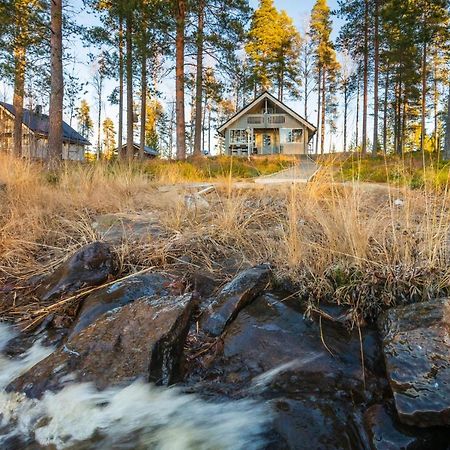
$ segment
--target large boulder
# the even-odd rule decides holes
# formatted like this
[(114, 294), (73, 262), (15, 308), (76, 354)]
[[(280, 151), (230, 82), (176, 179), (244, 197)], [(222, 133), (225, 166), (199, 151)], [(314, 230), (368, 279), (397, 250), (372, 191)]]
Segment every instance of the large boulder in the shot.
[(119, 281), (109, 286), (99, 290), (87, 297), (83, 302), (77, 319), (69, 336), (69, 341), (74, 336), (94, 322), (102, 315), (107, 312), (124, 306), (145, 297), (157, 296), (161, 297), (180, 292), (173, 292), (172, 285), (174, 278), (166, 274), (156, 273), (151, 274), (137, 275), (122, 281)]
[[(383, 395), (385, 384), (372, 375), (380, 363), (375, 329), (362, 329), (362, 351), (358, 332), (349, 332), (342, 324), (327, 320), (313, 321), (305, 318), (303, 309), (297, 299), (288, 299), (266, 292), (242, 309), (223, 335), (195, 353), (201, 355), (191, 369), (189, 377), (197, 392), (235, 397), (253, 396), (267, 400), (272, 412), (273, 422), (269, 430), (273, 440), (271, 449), (298, 449), (325, 450), (366, 448), (359, 442), (366, 437), (361, 430), (362, 414), (358, 410), (364, 410), (367, 402)], [(364, 371), (361, 363), (362, 353), (364, 358)]]
[(94, 382), (97, 387), (102, 389), (108, 386), (140, 378), (160, 384), (168, 385), (180, 380), (183, 375), (183, 350), (195, 302), (190, 294), (180, 296), (155, 296), (141, 299), (123, 307), (109, 312), (72, 338), (69, 343), (56, 351), (13, 382), (8, 389), (25, 393), (31, 397), (39, 397), (47, 390), (59, 390), (68, 382)]
[(400, 419), (403, 423), (420, 427), (441, 426), (450, 426), (450, 332), (449, 311), (450, 306), (448, 298), (414, 304), (389, 310), (380, 319), (379, 323), (383, 341), (383, 349), (388, 379), (393, 393), (396, 408)]
[(86, 287), (96, 286), (105, 282), (113, 271), (113, 257), (109, 245), (101, 242), (95, 242), (85, 246), (80, 249), (54, 272), (45, 279), (39, 288), (37, 293), (41, 300), (46, 301), (56, 298), (64, 294), (69, 294)]
[(210, 306), (209, 314), (207, 314), (202, 326), (203, 331), (212, 336), (218, 336), (222, 334), (228, 324), (231, 323), (242, 309), (249, 304), (266, 288), (270, 281), (270, 267), (267, 265), (261, 265), (244, 271), (239, 274), (223, 288), (215, 300)]

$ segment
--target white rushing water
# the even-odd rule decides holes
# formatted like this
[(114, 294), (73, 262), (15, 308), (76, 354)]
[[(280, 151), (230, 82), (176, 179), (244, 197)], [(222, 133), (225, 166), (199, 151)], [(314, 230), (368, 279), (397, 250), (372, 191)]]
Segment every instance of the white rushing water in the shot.
[[(125, 387), (108, 389), (100, 392), (90, 383), (68, 385), (57, 393), (48, 392), (39, 400), (32, 400), (19, 393), (6, 393), (4, 389), (7, 384), (50, 354), (53, 349), (45, 348), (38, 342), (20, 358), (11, 358), (0, 353), (0, 449), (12, 437), (35, 441), (44, 446), (52, 445), (59, 449), (79, 447), (85, 449), (119, 449), (123, 441), (123, 448), (169, 450), (184, 450), (257, 449), (263, 447), (262, 434), (268, 423), (269, 415), (264, 406), (248, 400), (217, 403), (208, 402), (196, 396), (183, 393), (178, 388), (162, 388), (141, 382), (136, 382)], [(0, 352), (15, 335), (11, 327), (0, 323)]]

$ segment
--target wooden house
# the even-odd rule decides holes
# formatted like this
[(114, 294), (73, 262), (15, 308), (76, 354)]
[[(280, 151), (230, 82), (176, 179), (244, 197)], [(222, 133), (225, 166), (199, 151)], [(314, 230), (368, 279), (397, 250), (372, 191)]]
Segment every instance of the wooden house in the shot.
[[(153, 159), (159, 157), (160, 155), (158, 151), (150, 147), (146, 146), (144, 146), (144, 158)], [(125, 159), (127, 156), (127, 145), (125, 142), (120, 149), (120, 157)], [(133, 143), (134, 158), (135, 158), (139, 157), (140, 151), (140, 145), (136, 143)], [(114, 151), (115, 154), (118, 154), (119, 150), (117, 147)]]
[(224, 141), (225, 154), (239, 156), (258, 155), (271, 155), (275, 154), (298, 155), (307, 154), (310, 143), (316, 132), (316, 127), (269, 93), (265, 91), (249, 104), (239, 111), (218, 129)]
[[(22, 130), (23, 134), (22, 141), (22, 156), (33, 159), (45, 159), (47, 155), (49, 124), (49, 119), (48, 115), (43, 114), (39, 107), (35, 111), (24, 109)], [(63, 122), (63, 151), (62, 158), (66, 160), (84, 161), (85, 147), (92, 144), (82, 136), (65, 122)], [(0, 151), (12, 151), (13, 147), (13, 137), (15, 110), (14, 106), (0, 101)]]

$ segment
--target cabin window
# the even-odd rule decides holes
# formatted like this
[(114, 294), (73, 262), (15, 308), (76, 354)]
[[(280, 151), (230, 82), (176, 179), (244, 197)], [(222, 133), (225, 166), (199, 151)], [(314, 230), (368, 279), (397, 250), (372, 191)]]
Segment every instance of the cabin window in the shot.
[(281, 144), (292, 143), (302, 143), (303, 141), (303, 129), (293, 129), (283, 128), (281, 129), (280, 130), (280, 142)]
[(230, 143), (237, 144), (247, 144), (248, 142), (248, 135), (246, 131), (247, 130), (238, 129), (236, 130), (230, 130)]

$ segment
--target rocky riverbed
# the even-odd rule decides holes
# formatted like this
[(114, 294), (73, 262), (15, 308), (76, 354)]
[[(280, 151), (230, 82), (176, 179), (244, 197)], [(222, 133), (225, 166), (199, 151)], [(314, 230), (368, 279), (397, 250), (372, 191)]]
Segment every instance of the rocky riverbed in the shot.
[[(293, 294), (273, 287), (271, 268), (265, 264), (240, 271), (225, 285), (221, 286), (207, 276), (199, 276), (188, 285), (181, 283), (176, 273), (148, 272), (107, 284), (82, 298), (74, 322), (56, 326), (54, 317), (49, 317), (34, 333), (21, 333), (6, 325), (0, 326), (0, 419), (0, 446), (5, 449), (309, 449), (382, 450), (389, 449), (450, 449), (450, 302), (445, 299), (396, 307), (385, 312), (376, 323), (350, 329), (346, 308), (325, 303), (307, 314), (301, 301)], [(83, 248), (42, 282), (38, 295), (45, 301), (55, 300), (83, 288), (102, 285), (113, 276), (114, 258), (107, 244), (95, 243)]]

